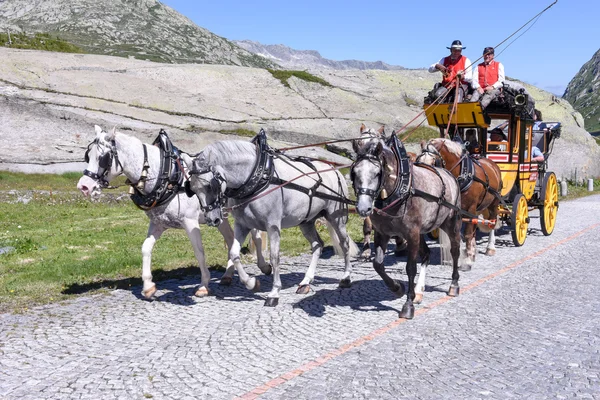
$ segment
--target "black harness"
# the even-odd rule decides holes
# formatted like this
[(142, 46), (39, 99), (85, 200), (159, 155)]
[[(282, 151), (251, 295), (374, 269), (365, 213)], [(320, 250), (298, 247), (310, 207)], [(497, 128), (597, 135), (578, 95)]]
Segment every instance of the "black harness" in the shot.
[(164, 204), (168, 202), (175, 196), (184, 190), (183, 188), (184, 174), (182, 170), (180, 158), (181, 151), (173, 145), (165, 131), (161, 129), (157, 137), (152, 144), (158, 147), (160, 151), (160, 173), (157, 177), (156, 182), (152, 190), (148, 193), (144, 193), (143, 188), (143, 184), (147, 179), (147, 171), (149, 167), (146, 144), (143, 144), (144, 158), (143, 171), (141, 175), (140, 181), (136, 183), (128, 182), (133, 188), (133, 192), (130, 196), (135, 205), (142, 210), (148, 210)]
[[(211, 166), (199, 171), (195, 170), (190, 171), (190, 175), (201, 175), (210, 172), (214, 173), (210, 183), (211, 191), (216, 192), (217, 196), (213, 202), (205, 206), (200, 204), (202, 211), (207, 212), (222, 206), (226, 203), (226, 199), (246, 200), (263, 192), (271, 184), (299, 191), (309, 196), (309, 205), (306, 217), (310, 214), (313, 197), (338, 201), (349, 204), (354, 202), (344, 197), (317, 192), (318, 188), (323, 185), (323, 181), (315, 166), (305, 157), (287, 157), (290, 161), (303, 163), (316, 172), (317, 178), (314, 185), (309, 188), (282, 179), (277, 176), (274, 166), (274, 158), (281, 158), (281, 154), (277, 150), (268, 146), (266, 133), (262, 128), (251, 142), (255, 144), (257, 159), (253, 171), (245, 182), (237, 188), (226, 188), (224, 193), (221, 189), (222, 184), (226, 182), (225, 178)], [(191, 198), (194, 194), (186, 181), (186, 192)]]
[[(109, 188), (109, 183), (106, 178), (113, 164), (113, 158), (122, 171), (122, 166), (118, 158), (115, 141), (113, 140), (110, 144), (110, 150), (98, 156), (98, 171), (94, 172), (84, 169), (83, 174), (91, 178), (99, 183), (102, 188)], [(95, 138), (88, 146), (84, 156), (84, 161), (89, 164), (89, 153), (93, 145), (97, 146), (98, 151), (100, 151), (99, 139)]]

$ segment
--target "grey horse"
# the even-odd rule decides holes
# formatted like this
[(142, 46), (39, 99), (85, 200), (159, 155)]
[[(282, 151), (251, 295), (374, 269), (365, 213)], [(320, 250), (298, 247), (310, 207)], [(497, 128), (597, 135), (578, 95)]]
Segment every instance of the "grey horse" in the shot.
[[(119, 175), (124, 174), (130, 182), (140, 182), (144, 163), (144, 147), (146, 147), (148, 160), (147, 179), (140, 186), (142, 194), (151, 192), (160, 174), (161, 157), (159, 148), (152, 145), (145, 145), (138, 139), (116, 131), (106, 132), (96, 125), (95, 127), (96, 137), (90, 146), (87, 155), (88, 159), (87, 174), (79, 179), (77, 187), (85, 195), (98, 199), (104, 186)], [(194, 295), (201, 297), (209, 294), (208, 286), (210, 278), (210, 273), (206, 264), (199, 224), (205, 224), (204, 216), (201, 212), (197, 199), (188, 197), (184, 192), (179, 192), (170, 200), (164, 204), (145, 211), (150, 221), (147, 236), (142, 245), (142, 276), (143, 284), (142, 295), (149, 300), (156, 291), (156, 284), (152, 281), (151, 264), (152, 251), (156, 242), (166, 229), (185, 229), (193, 248), (201, 273), (201, 284)], [(262, 255), (262, 245), (259, 233), (253, 231), (259, 268), (266, 274), (270, 274), (270, 268)], [(218, 227), (230, 249), (233, 242), (233, 230), (225, 218)], [(222, 284), (230, 284), (234, 272), (233, 263), (229, 260), (226, 272), (221, 279)]]
[[(270, 248), (270, 263), (273, 269), (273, 287), (265, 302), (265, 306), (276, 306), (280, 295), (281, 285), (279, 262), (279, 254), (281, 229), (298, 226), (312, 247), (312, 260), (304, 278), (300, 283), (297, 293), (303, 294), (308, 293), (324, 243), (315, 228), (315, 221), (322, 216), (325, 220), (335, 247), (344, 258), (345, 268), (339, 287), (349, 287), (351, 271), (350, 257), (358, 255), (358, 247), (348, 236), (346, 229), (348, 210), (343, 200), (347, 198), (348, 188), (342, 174), (324, 162), (307, 162), (295, 161), (283, 156), (271, 157), (251, 142), (235, 140), (217, 142), (207, 146), (197, 158), (183, 157), (191, 171), (191, 190), (199, 197), (208, 225), (219, 225), (222, 220), (223, 206), (226, 200), (234, 219), (234, 244), (230, 251), (230, 257), (233, 261), (241, 281), (248, 289), (256, 291), (260, 289), (259, 281), (245, 272), (240, 260), (240, 245), (252, 228), (267, 231)], [(257, 165), (263, 165), (264, 169), (257, 173)], [(272, 168), (272, 177), (266, 172)], [(240, 191), (244, 193), (237, 198)]]
[[(414, 302), (417, 291), (420, 295), (416, 302), (420, 301), (424, 290), (425, 272), (429, 259), (429, 249), (425, 241), (421, 239), (421, 235), (440, 227), (440, 234), (448, 234), (453, 264), (452, 282), (447, 294), (454, 296), (459, 294), (458, 282), (459, 278), (458, 268), (461, 224), (460, 211), (460, 192), (457, 181), (448, 171), (429, 166), (414, 164), (410, 161), (400, 141), (393, 135), (394, 151), (380, 138), (357, 139), (352, 143), (357, 156), (356, 161), (351, 169), (352, 182), (357, 196), (357, 211), (361, 217), (370, 216), (375, 230), (374, 246), (375, 250), (373, 266), (390, 290), (400, 297), (404, 294), (404, 288), (401, 283), (389, 277), (386, 272), (383, 261), (388, 242), (392, 236), (400, 237), (406, 240), (408, 257), (406, 267), (408, 278), (408, 291), (407, 298), (399, 317), (410, 319), (414, 316)], [(422, 268), (418, 284), (414, 285), (417, 271), (416, 260), (420, 253), (422, 261)]]

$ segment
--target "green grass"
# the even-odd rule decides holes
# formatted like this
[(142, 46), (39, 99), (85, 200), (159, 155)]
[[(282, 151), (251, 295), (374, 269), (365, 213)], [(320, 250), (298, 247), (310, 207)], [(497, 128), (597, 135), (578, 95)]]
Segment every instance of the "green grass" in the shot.
[(408, 137), (403, 141), (406, 143), (419, 143), (423, 140), (427, 141), (431, 139), (439, 137), (439, 130), (424, 126), (420, 126), (415, 129), (414, 127), (409, 127), (404, 130), (398, 134), (399, 139), (404, 139), (408, 134)]
[(572, 181), (567, 181), (567, 196), (561, 197), (560, 196), (559, 200), (568, 200), (587, 196), (600, 193), (600, 178), (596, 178), (598, 179), (594, 179), (593, 187), (593, 191), (588, 191), (587, 179), (585, 183), (576, 183)]
[(74, 53), (84, 53), (83, 49), (58, 37), (53, 37), (47, 33), (35, 33), (32, 37), (23, 32), (10, 35), (11, 43), (9, 44), (8, 34), (4, 33), (0, 33), (0, 42), (3, 46), (20, 49), (29, 49), (61, 52)]
[(219, 133), (226, 134), (231, 134), (243, 137), (248, 137), (252, 138), (256, 136), (257, 134), (258, 133), (251, 130), (242, 128), (236, 128), (238, 129), (230, 130), (220, 130)]
[[(0, 255), (0, 312), (21, 311), (33, 306), (57, 301), (84, 294), (101, 292), (113, 288), (127, 288), (141, 284), (141, 246), (147, 232), (148, 220), (144, 212), (136, 208), (126, 196), (127, 187), (105, 192), (112, 194), (111, 199), (100, 202), (90, 202), (77, 191), (76, 184), (81, 174), (71, 173), (62, 175), (24, 174), (0, 172), (0, 248), (15, 248), (7, 253)], [(167, 230), (154, 247), (152, 262), (155, 281), (185, 276), (200, 278), (192, 248), (183, 230)], [(224, 268), (227, 261), (227, 250), (223, 239), (216, 228), (201, 226), (207, 264), (213, 268)], [(283, 230), (281, 248), (282, 255), (296, 255), (310, 252), (310, 247), (297, 228)], [(353, 214), (349, 225), (354, 241), (361, 239), (362, 221)], [(318, 226), (319, 231), (327, 245), (331, 245), (326, 227)], [(245, 258), (244, 263), (254, 263), (250, 258)], [(125, 199), (119, 201), (114, 199), (120, 195)]]
[(275, 78), (281, 81), (283, 85), (289, 88), (290, 86), (287, 80), (293, 76), (300, 79), (308, 82), (312, 82), (320, 84), (327, 87), (333, 86), (323, 79), (313, 75), (305, 71), (289, 70), (279, 70), (267, 69)]

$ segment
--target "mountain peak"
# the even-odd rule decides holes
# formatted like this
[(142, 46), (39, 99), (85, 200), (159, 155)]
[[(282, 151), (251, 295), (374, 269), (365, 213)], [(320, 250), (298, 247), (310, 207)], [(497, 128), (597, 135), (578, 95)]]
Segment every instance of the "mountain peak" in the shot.
[(293, 69), (301, 69), (322, 68), (338, 70), (354, 69), (363, 70), (371, 69), (388, 70), (400, 70), (404, 67), (390, 65), (380, 61), (371, 62), (355, 60), (350, 60), (336, 61), (325, 58), (316, 50), (296, 50), (282, 44), (270, 45), (265, 45), (255, 41), (245, 40), (234, 41), (234, 43), (252, 53), (271, 60), (284, 68)]

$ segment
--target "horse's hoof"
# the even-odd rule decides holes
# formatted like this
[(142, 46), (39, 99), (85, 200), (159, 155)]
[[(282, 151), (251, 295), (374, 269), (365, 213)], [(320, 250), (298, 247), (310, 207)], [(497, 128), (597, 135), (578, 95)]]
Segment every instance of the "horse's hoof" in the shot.
[(339, 285), (340, 288), (350, 288), (351, 286), (351, 280), (349, 278), (345, 278), (345, 279), (340, 280)]
[(156, 291), (157, 291), (156, 286), (154, 283), (153, 286), (146, 290), (143, 290), (142, 293), (145, 299), (149, 300), (152, 299)]
[(198, 297), (206, 297), (210, 295), (210, 291), (205, 287), (201, 287), (195, 292), (195, 296)]
[(261, 268), (260, 268), (264, 275), (266, 276), (270, 276), (272, 273), (272, 263), (271, 265), (270, 263), (265, 266)]
[(423, 294), (421, 293), (416, 293), (413, 302), (415, 304), (421, 304), (421, 303), (423, 299)]
[(253, 292), (257, 292), (260, 291), (260, 282), (259, 280), (254, 278), (255, 279), (255, 283), (252, 289)]
[(219, 284), (222, 286), (230, 286), (232, 283), (233, 278), (228, 276), (226, 278), (225, 276), (221, 278)]
[(267, 297), (264, 304), (265, 307), (274, 307), (278, 305), (279, 298), (271, 298)]
[(396, 282), (395, 280), (396, 286), (392, 291), (396, 296), (396, 297), (400, 298), (405, 294), (405, 290), (404, 285), (400, 282), (396, 280)]
[(459, 266), (459, 270), (464, 272), (471, 271), (472, 267), (472, 265), (470, 264), (463, 264)]
[(451, 285), (447, 293), (448, 296), (455, 297), (459, 295), (460, 290), (459, 286), (457, 286)]
[(310, 291), (310, 285), (306, 284), (307, 285), (299, 285), (297, 290), (296, 293), (299, 294), (308, 294)]
[(411, 304), (405, 303), (399, 315), (400, 318), (409, 319), (413, 319), (414, 317), (414, 306)]
[(485, 253), (486, 256), (495, 256), (496, 252), (496, 249), (487, 249)]

